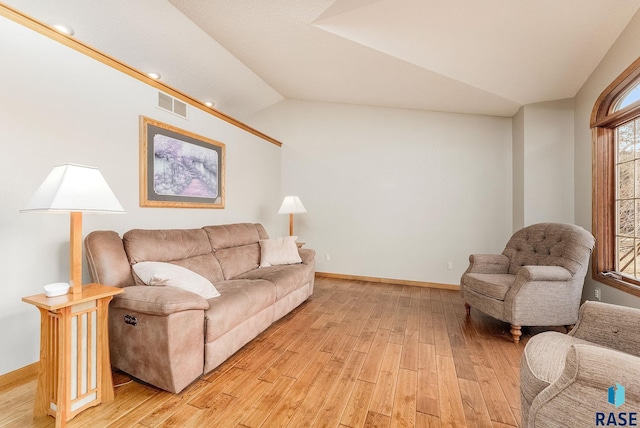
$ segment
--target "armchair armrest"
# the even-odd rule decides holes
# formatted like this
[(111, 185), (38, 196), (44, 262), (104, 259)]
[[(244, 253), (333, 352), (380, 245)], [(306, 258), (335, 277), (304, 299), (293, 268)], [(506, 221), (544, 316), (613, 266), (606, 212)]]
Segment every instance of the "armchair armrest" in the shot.
[(570, 271), (560, 266), (523, 266), (518, 270), (517, 276), (521, 276), (528, 281), (566, 281), (571, 279), (572, 275)]
[(608, 388), (617, 384), (623, 385), (626, 390), (626, 404), (617, 411), (636, 410), (640, 404), (640, 358), (632, 355), (601, 347), (583, 344), (575, 344), (570, 347), (566, 356), (564, 370), (558, 379), (538, 394), (531, 405), (526, 426), (594, 426), (597, 411), (608, 413), (611, 407), (606, 401)]
[(640, 334), (637, 329), (640, 324), (640, 309), (632, 308), (600, 302), (587, 301), (581, 306), (577, 324), (570, 334), (575, 337), (603, 346), (611, 348), (634, 355), (640, 356)]
[(314, 261), (316, 253), (315, 250), (311, 249), (306, 249), (302, 248), (298, 250), (303, 264), (309, 264)]
[(504, 274), (508, 273), (510, 260), (507, 256), (495, 254), (471, 254), (469, 258), (470, 265), (465, 273), (499, 274)]
[(174, 313), (193, 309), (205, 310), (209, 308), (209, 304), (207, 300), (201, 296), (192, 292), (169, 286), (130, 286), (124, 288), (124, 292), (114, 297), (111, 303), (115, 308), (120, 308), (148, 314), (165, 316)]

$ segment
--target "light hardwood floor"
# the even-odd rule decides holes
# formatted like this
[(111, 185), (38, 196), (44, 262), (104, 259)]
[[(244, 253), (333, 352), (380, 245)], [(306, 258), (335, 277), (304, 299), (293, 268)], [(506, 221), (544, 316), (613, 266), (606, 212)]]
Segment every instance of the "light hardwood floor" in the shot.
[[(195, 382), (179, 394), (171, 394), (131, 379), (121, 372), (114, 372), (116, 400), (87, 410), (68, 422), (67, 427), (296, 427), (308, 426), (331, 427), (439, 427), (512, 427), (520, 425), (519, 366), (522, 349), (531, 335), (544, 329), (523, 329), (521, 345), (512, 344), (509, 326), (473, 310), (470, 321), (466, 319), (464, 306), (457, 291), (318, 278), (314, 295), (294, 311), (273, 325), (215, 370)], [(37, 381), (32, 377), (0, 389), (0, 427), (53, 427), (54, 419), (50, 417), (35, 419), (31, 415)]]

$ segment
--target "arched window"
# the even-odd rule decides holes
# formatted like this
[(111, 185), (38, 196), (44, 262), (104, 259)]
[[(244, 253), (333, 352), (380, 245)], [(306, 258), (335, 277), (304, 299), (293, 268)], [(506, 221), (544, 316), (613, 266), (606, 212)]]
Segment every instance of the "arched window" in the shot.
[(593, 273), (594, 279), (630, 293), (640, 296), (640, 57), (612, 83), (601, 95), (596, 102), (591, 117), (591, 127), (593, 131), (593, 230), (596, 239), (596, 245), (593, 258)]

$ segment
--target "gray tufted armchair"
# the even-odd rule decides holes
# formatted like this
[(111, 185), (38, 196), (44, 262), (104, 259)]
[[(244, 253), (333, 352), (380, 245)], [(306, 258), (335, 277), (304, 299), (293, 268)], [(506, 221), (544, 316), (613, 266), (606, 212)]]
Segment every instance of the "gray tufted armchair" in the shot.
[(491, 254), (474, 254), (469, 257), (470, 265), (461, 278), (461, 293), (469, 316), (471, 307), (502, 321), (510, 323), (514, 342), (518, 343), (521, 335), (521, 326), (551, 326), (555, 325), (570, 326), (577, 322), (584, 280), (587, 272), (590, 255), (595, 243), (594, 237), (584, 229), (576, 225), (552, 223), (540, 223), (523, 228), (512, 236), (501, 255)]

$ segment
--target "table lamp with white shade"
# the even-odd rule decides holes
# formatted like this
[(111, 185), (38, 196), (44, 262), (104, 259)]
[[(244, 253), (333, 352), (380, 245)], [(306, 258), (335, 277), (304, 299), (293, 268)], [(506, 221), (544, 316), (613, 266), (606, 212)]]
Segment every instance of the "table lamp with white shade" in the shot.
[(299, 214), (307, 212), (299, 197), (297, 196), (286, 196), (283, 201), (277, 214), (289, 214), (289, 230), (290, 236), (293, 236), (293, 232), (294, 214)]
[(74, 295), (82, 294), (82, 213), (124, 213), (124, 209), (97, 168), (72, 164), (67, 164), (54, 167), (21, 212), (70, 213), (70, 284)]

